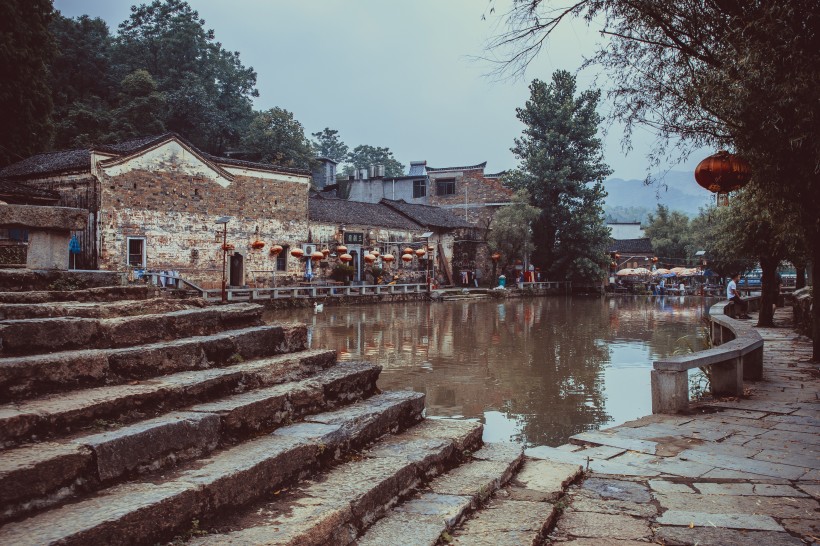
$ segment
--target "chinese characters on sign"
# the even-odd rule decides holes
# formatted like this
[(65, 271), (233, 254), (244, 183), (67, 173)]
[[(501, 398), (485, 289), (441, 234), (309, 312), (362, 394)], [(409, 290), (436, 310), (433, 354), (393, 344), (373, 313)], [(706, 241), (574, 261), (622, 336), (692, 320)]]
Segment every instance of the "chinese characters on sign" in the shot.
[(364, 233), (346, 232), (344, 235), (344, 242), (347, 246), (347, 244), (357, 244), (361, 245), (364, 241)]

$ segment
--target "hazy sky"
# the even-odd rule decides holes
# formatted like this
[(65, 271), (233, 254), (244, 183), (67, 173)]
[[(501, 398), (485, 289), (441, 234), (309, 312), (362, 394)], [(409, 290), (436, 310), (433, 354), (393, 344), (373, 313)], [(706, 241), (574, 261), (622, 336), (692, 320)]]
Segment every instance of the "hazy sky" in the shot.
[[(592, 54), (599, 35), (580, 21), (564, 25), (521, 80), (497, 81), (486, 76), (494, 68), (489, 62), (472, 60), (484, 54), (485, 43), (500, 30), (498, 14), (485, 14), (486, 0), (188, 0), (226, 49), (240, 51), (242, 63), (257, 70), (259, 96), (254, 105), (259, 110), (278, 106), (293, 112), (308, 134), (328, 127), (338, 130), (343, 141), (351, 147), (361, 144), (389, 147), (399, 161), (426, 160), (433, 167), (467, 165), (487, 161), (487, 172), (498, 172), (518, 165), (510, 149), (523, 127), (514, 113), (528, 99), (528, 82), (535, 78), (548, 80), (556, 68), (576, 72), (584, 56)], [(646, 131), (635, 135), (635, 149), (625, 156), (621, 151), (619, 127), (611, 127), (605, 139), (605, 158), (618, 178), (643, 178), (646, 174), (645, 155), (654, 137)], [(54, 7), (70, 18), (85, 14), (105, 20), (113, 31), (130, 13), (131, 0), (54, 0)], [(579, 90), (592, 86), (594, 73), (578, 73)], [(673, 168), (690, 171), (702, 156)], [(605, 115), (609, 107), (604, 98), (599, 111)], [(503, 9), (508, 0), (497, 0), (498, 9)]]

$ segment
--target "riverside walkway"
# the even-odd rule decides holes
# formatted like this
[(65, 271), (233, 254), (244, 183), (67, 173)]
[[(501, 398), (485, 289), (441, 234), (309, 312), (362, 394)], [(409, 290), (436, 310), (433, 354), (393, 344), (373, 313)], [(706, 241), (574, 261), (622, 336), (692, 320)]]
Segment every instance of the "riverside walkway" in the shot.
[(817, 544), (820, 540), (820, 370), (811, 359), (811, 341), (795, 333), (791, 326), (791, 308), (780, 308), (775, 315), (775, 327), (757, 329), (764, 339), (764, 381), (747, 383), (745, 397), (708, 400), (696, 405), (688, 415), (651, 415), (610, 429), (576, 435), (569, 444), (555, 448), (535, 447), (525, 453), (530, 457), (560, 463), (582, 464), (588, 471), (584, 479), (569, 488), (562, 502), (563, 511), (548, 538), (548, 543), (599, 546), (635, 546), (648, 543), (672, 545), (749, 545), (768, 546)]

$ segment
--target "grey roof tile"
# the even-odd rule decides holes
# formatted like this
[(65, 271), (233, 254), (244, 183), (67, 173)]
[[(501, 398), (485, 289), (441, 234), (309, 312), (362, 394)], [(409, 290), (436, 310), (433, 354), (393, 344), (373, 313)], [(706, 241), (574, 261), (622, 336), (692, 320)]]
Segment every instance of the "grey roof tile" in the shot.
[(445, 228), (449, 229), (466, 228), (472, 228), (476, 227), (447, 209), (429, 205), (412, 204), (401, 200), (395, 201), (383, 199), (379, 202), (389, 207), (400, 212), (417, 223), (428, 228)]
[(309, 198), (309, 219), (312, 221), (328, 223), (377, 226), (396, 229), (413, 230), (421, 230), (422, 226), (393, 209), (380, 203), (370, 203), (330, 198), (315, 194)]

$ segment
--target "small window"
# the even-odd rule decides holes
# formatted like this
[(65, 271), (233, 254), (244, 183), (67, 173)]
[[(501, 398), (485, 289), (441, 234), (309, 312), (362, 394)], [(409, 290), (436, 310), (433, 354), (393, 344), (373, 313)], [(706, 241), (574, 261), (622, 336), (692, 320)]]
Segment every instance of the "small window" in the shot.
[(127, 265), (135, 268), (142, 269), (146, 267), (146, 242), (145, 238), (135, 238), (129, 237), (127, 240)]
[(276, 260), (276, 271), (287, 271), (287, 259), (290, 251), (288, 245), (283, 245), (283, 250), (277, 255)]
[(455, 195), (455, 179), (443, 179), (436, 181), (436, 192), (438, 196)]
[(423, 179), (419, 180), (413, 180), (413, 198), (421, 198), (426, 196), (426, 181)]

